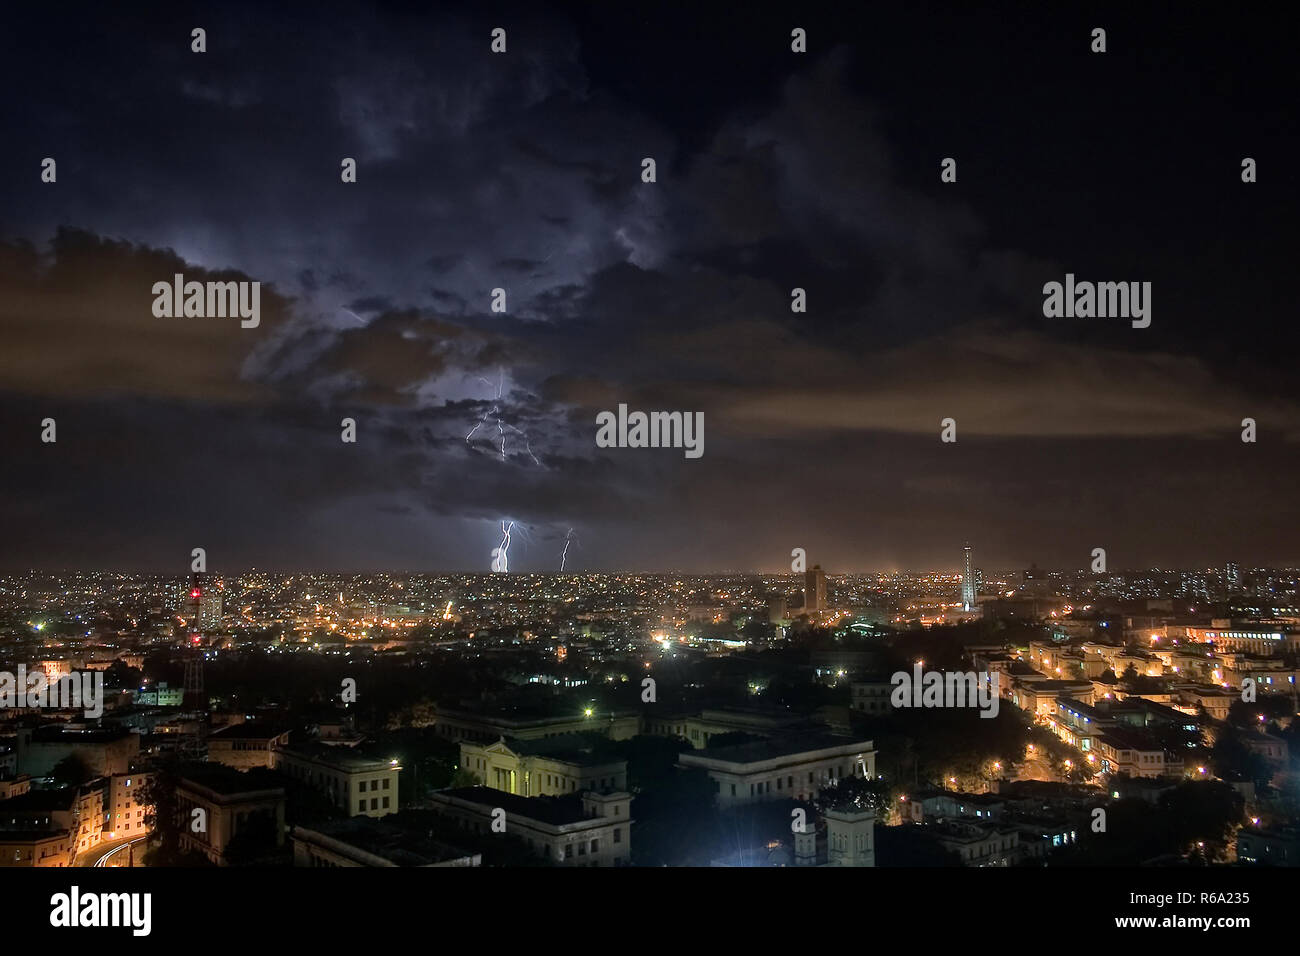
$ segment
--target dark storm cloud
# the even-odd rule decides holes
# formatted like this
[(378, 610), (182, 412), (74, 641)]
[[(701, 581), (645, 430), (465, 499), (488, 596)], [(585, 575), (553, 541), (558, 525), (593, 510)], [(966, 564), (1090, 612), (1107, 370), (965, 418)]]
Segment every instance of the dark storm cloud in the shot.
[[(591, 74), (593, 52), (564, 17), (512, 15), (508, 56), (487, 53), (488, 24), (469, 17), (410, 18), (357, 11), (305, 23), (242, 7), (208, 16), (209, 54), (188, 53), (189, 19), (157, 20), (128, 37), (106, 19), (98, 33), (34, 31), (55, 54), (83, 65), (67, 74), (16, 60), (0, 71), (17, 105), (14, 137), (59, 160), (59, 183), (45, 187), (25, 168), (0, 182), (6, 224), (0, 262), (0, 361), (9, 441), (28, 449), (40, 417), (60, 415), (60, 444), (5, 480), (18, 547), (40, 560), (162, 564), (207, 541), (233, 562), (484, 569), (503, 517), (532, 530), (515, 567), (554, 569), (549, 545), (577, 526), (585, 567), (778, 568), (797, 544), (835, 568), (952, 561), (956, 542), (971, 536), (1000, 559), (1072, 560), (1105, 539), (1118, 553), (1167, 562), (1244, 546), (1290, 495), (1283, 487), (1300, 426), (1295, 389), (1254, 374), (1253, 357), (1225, 374), (1220, 353), (1175, 328), (1173, 298), (1149, 330), (1044, 320), (1040, 287), (1067, 271), (1054, 246), (994, 239), (993, 209), (969, 191), (919, 185), (913, 167), (938, 161), (906, 153), (891, 130), (887, 98), (863, 96), (847, 47), (779, 68), (754, 98), (713, 104), (688, 132), (628, 100), (655, 87)], [(148, 287), (172, 274), (258, 279), (278, 292), (257, 330), (151, 316)], [(596, 449), (594, 415), (623, 401), (635, 408), (705, 411), (705, 458), (688, 462), (676, 451)], [(1273, 445), (1244, 446), (1235, 438), (1243, 416), (1257, 417)], [(1241, 495), (1240, 526), (1209, 510), (1221, 489)], [(958, 419), (958, 445), (938, 443), (942, 417)], [(339, 183), (342, 157), (358, 159), (358, 183)], [(658, 159), (658, 183), (640, 182), (642, 157)], [(342, 417), (357, 421), (357, 445), (338, 441)], [(808, 290), (808, 313), (790, 312), (792, 287)], [(1143, 520), (1176, 502), (1186, 520)], [(507, 290), (507, 313), (490, 312), (490, 291)], [(1261, 533), (1260, 547), (1281, 556), (1288, 543)], [(703, 93), (716, 81), (707, 65), (693, 64)], [(1014, 183), (995, 202), (1016, 203)]]
[(376, 404), (386, 401), (409, 402), (415, 399), (414, 388), (447, 369), (463, 334), (459, 326), (421, 317), (414, 312), (382, 314), (364, 326), (343, 329), (332, 336), (327, 347), (319, 356), (313, 366), (301, 374), (307, 378), (336, 377), (344, 394), (362, 390), (374, 396), (367, 404)]
[[(758, 438), (786, 433), (822, 437), (839, 432), (894, 431), (936, 436), (941, 419), (956, 418), (964, 435), (1135, 437), (1166, 435), (1205, 436), (1235, 434), (1244, 414), (1264, 418), (1285, 441), (1300, 440), (1300, 409), (1293, 401), (1258, 398), (1241, 384), (1221, 381), (1205, 363), (1186, 357), (1128, 352), (1054, 341), (1043, 334), (1007, 326), (975, 327), (860, 356), (791, 337), (788, 330), (772, 322), (735, 322), (677, 336), (643, 352), (649, 362), (662, 357), (664, 368), (681, 374), (631, 392), (589, 378), (554, 379), (547, 383), (552, 398), (590, 408), (606, 408), (621, 395), (639, 407), (659, 407), (672, 400), (685, 407), (710, 409), (719, 429)], [(729, 380), (698, 381), (704, 357), (730, 353)], [(777, 381), (791, 367), (817, 369), (813, 380)]]
[[(58, 74), (11, 78), (23, 105), (20, 131), (63, 160), (58, 191), (15, 196), (13, 226), (39, 238), (67, 219), (89, 230), (174, 249), (190, 262), (303, 281), (300, 290), (326, 311), (367, 296), (382, 296), (403, 308), (430, 305), (430, 263), (439, 289), (460, 295), (472, 310), (486, 311), (489, 290), (510, 278), (515, 314), (526, 311), (529, 298), (553, 286), (581, 282), (594, 270), (625, 257), (626, 243), (618, 234), (641, 231), (641, 203), (630, 188), (604, 192), (609, 183), (630, 182), (640, 156), (630, 145), (664, 151), (667, 137), (585, 88), (574, 40), (563, 25), (516, 17), (519, 42), (535, 51), (495, 58), (487, 50), (485, 26), (460, 18), (420, 27), (364, 11), (350, 11), (345, 35), (327, 21), (306, 25), (238, 8), (209, 22), (209, 54), (189, 53), (188, 26), (159, 25), (136, 38), (136, 50), (88, 41), (75, 52), (112, 80), (88, 86)], [(340, 159), (358, 159), (358, 184), (347, 188), (339, 181)], [(502, 260), (539, 263), (524, 277), (498, 267)], [(107, 142), (124, 144), (112, 152), (93, 145)]]
[(186, 281), (249, 281), (256, 279), (233, 270), (204, 270), (167, 251), (142, 247), (73, 230), (60, 230), (44, 251), (17, 240), (0, 244), (0, 322), (5, 344), (0, 351), (0, 380), (7, 389), (23, 393), (63, 396), (100, 395), (144, 395), (188, 400), (246, 402), (266, 396), (266, 390), (241, 378), (240, 368), (258, 334), (273, 334), (289, 321), (290, 302), (262, 286), (260, 329), (244, 329), (237, 318), (159, 318), (153, 314), (154, 282), (172, 282), (175, 274), (184, 274)]

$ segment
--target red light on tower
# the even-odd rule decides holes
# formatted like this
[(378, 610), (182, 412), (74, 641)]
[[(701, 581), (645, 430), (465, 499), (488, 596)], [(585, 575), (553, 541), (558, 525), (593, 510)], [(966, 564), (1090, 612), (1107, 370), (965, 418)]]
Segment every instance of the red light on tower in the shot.
[(194, 588), (190, 593), (190, 597), (195, 600), (199, 599), (201, 595), (200, 589)]

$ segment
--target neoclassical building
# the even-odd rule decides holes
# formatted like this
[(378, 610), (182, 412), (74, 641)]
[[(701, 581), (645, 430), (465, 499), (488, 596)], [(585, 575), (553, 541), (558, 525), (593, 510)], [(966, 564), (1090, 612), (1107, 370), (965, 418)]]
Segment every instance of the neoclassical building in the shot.
[(603, 793), (625, 790), (627, 785), (626, 761), (611, 751), (609, 740), (597, 734), (568, 734), (530, 741), (504, 737), (485, 745), (464, 740), (460, 745), (460, 767), (474, 774), (487, 787), (522, 796), (561, 795), (591, 791)]

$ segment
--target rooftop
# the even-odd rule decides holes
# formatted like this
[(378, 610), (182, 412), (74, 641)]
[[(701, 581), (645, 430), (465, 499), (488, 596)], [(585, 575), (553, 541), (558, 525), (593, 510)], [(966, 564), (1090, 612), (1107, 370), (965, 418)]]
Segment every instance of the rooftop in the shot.
[(32, 732), (32, 741), (36, 743), (86, 743), (111, 743), (131, 736), (133, 732), (128, 728), (116, 726), (100, 727), (88, 727), (81, 725), (59, 725), (43, 725)]
[(268, 740), (285, 733), (285, 728), (262, 721), (248, 721), (241, 723), (227, 726), (213, 732), (209, 737), (227, 740), (237, 739), (250, 740)]
[(692, 752), (683, 752), (682, 758), (698, 758), (742, 765), (758, 763), (804, 753), (843, 747), (858, 746), (865, 752), (873, 749), (872, 742), (853, 737), (822, 733), (818, 734), (796, 734), (736, 745), (706, 748)]
[(571, 733), (533, 740), (526, 740), (510, 737), (503, 738), (509, 749), (521, 755), (548, 757), (579, 765), (620, 761), (624, 759), (621, 751), (609, 738), (597, 733)]
[(453, 846), (384, 822), (358, 817), (347, 820), (315, 825), (310, 828), (300, 827), (294, 828), (294, 838), (309, 842), (324, 843), (335, 841), (385, 860), (397, 866), (421, 867), (472, 856), (473, 854)]
[(223, 796), (282, 789), (283, 783), (279, 774), (265, 768), (256, 768), (242, 772), (218, 763), (185, 763), (179, 770), (178, 776), (184, 781), (191, 782)]
[(67, 787), (66, 788), (45, 790), (31, 790), (0, 802), (0, 816), (9, 812), (44, 812), (68, 810), (74, 805), (78, 793), (77, 788)]
[(392, 759), (357, 752), (355, 748), (314, 743), (304, 743), (281, 748), (278, 753), (307, 760), (347, 772), (375, 772), (387, 769), (398, 769)]
[(437, 791), (435, 797), (444, 795), (480, 805), (489, 812), (496, 808), (502, 808), (510, 815), (558, 826), (581, 822), (593, 818), (585, 810), (581, 795), (526, 797), (483, 786), (476, 786)]

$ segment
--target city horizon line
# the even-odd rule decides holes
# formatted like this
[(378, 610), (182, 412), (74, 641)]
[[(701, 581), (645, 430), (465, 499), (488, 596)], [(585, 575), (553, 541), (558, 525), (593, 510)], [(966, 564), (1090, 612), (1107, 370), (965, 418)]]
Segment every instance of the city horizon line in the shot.
[[(819, 567), (827, 577), (859, 577), (889, 575), (942, 575), (960, 578), (964, 572), (962, 568), (914, 567), (859, 570), (830, 570), (816, 564), (804, 571), (723, 568), (711, 570), (673, 568), (640, 570), (626, 569), (586, 569), (579, 571), (432, 569), (388, 567), (351, 568), (294, 568), (247, 565), (224, 571), (182, 572), (114, 567), (32, 567), (20, 569), (0, 569), (0, 578), (32, 574), (118, 574), (130, 576), (187, 577), (195, 573), (214, 575), (232, 575), (253, 573), (303, 575), (418, 575), (441, 576), (577, 578), (587, 576), (668, 576), (677, 575), (701, 577), (733, 576), (798, 578)], [(1030, 564), (994, 569), (983, 567), (975, 568), (988, 574), (1004, 575), (1021, 574), (1032, 568), (1045, 572), (1077, 573), (1099, 578), (1136, 573), (1158, 573), (1163, 574), (1223, 572), (1228, 564), (1235, 564), (1243, 571), (1300, 571), (1300, 560), (1293, 564), (1242, 565), (1238, 562), (1226, 562), (1222, 565), (1124, 567), (1102, 572), (1091, 571), (1086, 568)]]

